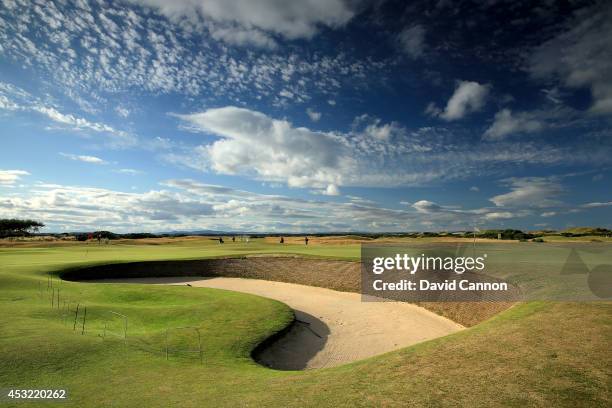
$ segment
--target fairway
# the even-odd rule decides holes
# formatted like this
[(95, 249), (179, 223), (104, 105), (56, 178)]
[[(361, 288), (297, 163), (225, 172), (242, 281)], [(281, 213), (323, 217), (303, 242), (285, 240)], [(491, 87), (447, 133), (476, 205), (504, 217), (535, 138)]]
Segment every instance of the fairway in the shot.
[[(126, 261), (179, 260), (259, 254), (294, 254), (306, 257), (355, 260), (359, 254), (358, 245), (280, 246), (258, 241), (220, 245), (206, 238), (154, 245), (134, 245), (126, 244), (0, 249), (1, 321), (3, 331), (0, 340), (0, 384), (25, 388), (51, 387), (68, 389), (67, 406), (88, 406), (93, 397), (100, 406), (254, 406), (390, 406), (473, 405), (477, 400), (480, 405), (604, 406), (610, 404), (610, 383), (609, 346), (612, 336), (612, 305), (606, 303), (529, 302), (517, 305), (480, 324), (451, 335), (353, 363), (325, 369), (300, 371), (279, 371), (266, 368), (253, 361), (250, 354), (259, 343), (290, 325), (294, 312), (285, 304), (258, 296), (215, 289), (180, 286), (81, 283), (57, 280), (58, 271), (79, 266)], [(129, 317), (127, 339), (102, 335), (104, 324), (118, 326), (107, 318), (109, 310)], [(88, 308), (85, 332), (74, 328), (74, 321), (63, 316), (63, 300)], [(195, 331), (172, 329), (182, 327), (197, 328), (202, 336), (203, 362), (196, 353), (180, 353), (198, 346)], [(47, 273), (55, 274), (51, 284), (60, 294), (60, 308), (52, 308)], [(171, 353), (165, 352), (169, 340)]]

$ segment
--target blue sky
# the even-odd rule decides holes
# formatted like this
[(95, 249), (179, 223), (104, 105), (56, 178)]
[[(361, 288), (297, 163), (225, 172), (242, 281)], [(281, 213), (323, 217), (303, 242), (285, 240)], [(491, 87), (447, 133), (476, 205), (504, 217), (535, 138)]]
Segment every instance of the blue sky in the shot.
[(271, 0), (140, 0), (124, 1), (2, 1), (0, 16), (0, 217), (25, 217), (43, 220), (48, 231), (107, 229), (118, 232), (210, 229), (277, 232), (460, 230), (483, 228), (557, 229), (582, 225), (611, 227), (612, 105), (612, 7), (609, 2), (431, 1), (414, 2), (321, 0), (290, 2)]

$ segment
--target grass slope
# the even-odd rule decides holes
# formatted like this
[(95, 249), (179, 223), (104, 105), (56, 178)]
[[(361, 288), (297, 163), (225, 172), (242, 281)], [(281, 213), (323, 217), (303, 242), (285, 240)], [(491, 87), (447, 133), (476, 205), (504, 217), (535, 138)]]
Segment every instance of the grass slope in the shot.
[[(284, 304), (249, 295), (200, 288), (55, 282), (62, 297), (88, 306), (88, 334), (74, 334), (71, 320), (64, 324), (49, 304), (46, 272), (83, 264), (132, 260), (181, 259), (254, 253), (300, 253), (306, 255), (354, 259), (359, 256), (359, 246), (281, 246), (257, 242), (219, 245), (205, 239), (162, 245), (79, 245), (48, 248), (0, 248), (0, 387), (41, 388), (67, 388), (70, 400), (63, 406), (133, 406), (162, 407), (174, 405), (185, 407), (218, 406), (496, 406), (610, 406), (612, 304), (607, 303), (531, 303), (519, 305), (484, 323), (460, 333), (342, 367), (304, 372), (279, 372), (260, 367), (249, 359), (250, 350), (263, 339), (288, 324), (293, 314)], [(163, 351), (165, 327), (196, 326), (201, 328), (206, 363), (201, 365), (195, 356), (174, 356), (166, 361)], [(97, 335), (108, 309), (129, 315), (128, 348), (119, 339), (103, 341)], [(172, 344), (193, 348), (193, 337), (178, 331), (171, 339)], [(40, 298), (39, 282), (44, 290)]]

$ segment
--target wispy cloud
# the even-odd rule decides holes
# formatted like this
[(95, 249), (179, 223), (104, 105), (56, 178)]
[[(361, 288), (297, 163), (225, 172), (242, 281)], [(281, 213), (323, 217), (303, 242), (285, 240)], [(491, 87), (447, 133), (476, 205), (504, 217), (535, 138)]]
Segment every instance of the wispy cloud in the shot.
[(322, 115), (321, 112), (318, 112), (310, 108), (307, 108), (306, 112), (309, 118), (314, 122), (318, 122), (321, 118)]
[(594, 202), (583, 204), (582, 207), (587, 208), (596, 208), (612, 206), (612, 201), (608, 201), (610, 202)]
[(421, 57), (423, 55), (425, 46), (425, 38), (426, 30), (421, 24), (417, 24), (412, 26), (411, 26), (404, 29), (398, 34), (397, 39), (403, 52), (414, 59)]
[(506, 180), (506, 184), (510, 186), (511, 190), (510, 192), (495, 196), (489, 200), (499, 207), (548, 207), (560, 205), (560, 201), (558, 201), (558, 197), (564, 193), (566, 189), (556, 180), (551, 178), (531, 177), (526, 178), (513, 178)]
[(142, 175), (146, 173), (144, 171), (128, 168), (123, 168), (121, 169), (115, 170), (116, 173), (128, 175), (133, 176)]
[[(75, 8), (53, 2), (46, 2), (45, 13), (39, 13), (33, 2), (14, 3), (0, 11), (0, 34), (3, 39), (1, 54), (19, 61), (25, 66), (34, 66), (85, 111), (93, 111), (92, 103), (114, 108), (107, 98), (117, 94), (135, 89), (153, 93), (176, 93), (192, 96), (200, 95), (238, 102), (243, 101), (245, 91), (278, 106), (284, 101), (306, 102), (315, 94), (326, 96), (346, 84), (355, 85), (355, 79), (365, 79), (371, 71), (384, 69), (386, 61), (358, 60), (345, 53), (304, 55), (300, 53), (287, 53), (280, 50), (261, 53), (246, 53), (226, 46), (218, 41), (238, 45), (259, 45), (273, 49), (278, 39), (310, 38), (323, 27), (339, 27), (349, 21), (356, 12), (355, 5), (338, 0), (312, 1), (289, 5), (276, 2), (196, 1), (172, 2), (144, 0), (139, 3), (153, 7), (153, 13), (112, 3), (101, 5), (96, 2), (83, 1)], [(42, 48), (38, 44), (40, 38), (48, 39)], [(36, 34), (28, 29), (37, 26)]]
[(108, 164), (108, 162), (100, 158), (95, 156), (85, 155), (78, 155), (60, 152), (59, 154), (62, 156), (74, 161), (79, 161), (87, 163), (94, 164), (103, 165)]
[(18, 182), (22, 176), (30, 175), (30, 173), (24, 170), (0, 170), (0, 186), (11, 186)]
[(612, 55), (609, 51), (609, 45), (607, 39), (612, 37), (612, 27), (609, 23), (612, 18), (612, 3), (605, 2), (597, 2), (588, 9), (583, 10), (568, 22), (564, 31), (534, 49), (528, 59), (527, 69), (534, 78), (557, 79), (564, 85), (571, 88), (589, 88), (593, 98), (593, 103), (590, 109), (593, 113), (605, 115), (612, 115), (612, 88), (610, 84), (612, 80)]
[(42, 115), (62, 128), (67, 129), (81, 133), (87, 133), (91, 132), (103, 134), (109, 137), (107, 141), (109, 145), (117, 147), (124, 147), (136, 144), (137, 138), (133, 135), (127, 132), (116, 129), (104, 123), (92, 121), (72, 114), (62, 112), (52, 106), (45, 105), (41, 99), (30, 94), (22, 89), (10, 84), (0, 82), (0, 109), (24, 112), (34, 112)]

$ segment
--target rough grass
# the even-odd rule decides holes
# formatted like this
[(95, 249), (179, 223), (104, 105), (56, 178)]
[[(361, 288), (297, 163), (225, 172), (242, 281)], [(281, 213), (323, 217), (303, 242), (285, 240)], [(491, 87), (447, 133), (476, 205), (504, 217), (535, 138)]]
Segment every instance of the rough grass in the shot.
[[(91, 309), (92, 323), (102, 319), (94, 313), (110, 309), (130, 315), (130, 340), (127, 349), (121, 341), (103, 341), (93, 333), (75, 334), (50, 307), (45, 296), (46, 272), (83, 264), (135, 260), (180, 259), (253, 253), (301, 252), (306, 255), (353, 259), (359, 255), (357, 246), (304, 247), (292, 246), (287, 250), (260, 242), (221, 245), (200, 240), (163, 245), (125, 245), (0, 249), (0, 386), (27, 388), (55, 387), (68, 389), (69, 401), (63, 406), (88, 407), (104, 406), (191, 407), (214, 406), (508, 406), (610, 406), (612, 319), (612, 305), (608, 303), (531, 303), (518, 305), (484, 323), (459, 333), (342, 367), (304, 372), (278, 372), (258, 366), (249, 357), (250, 350), (262, 339), (283, 327), (291, 320), (291, 312), (280, 303), (249, 295), (200, 288), (55, 282), (65, 296), (85, 303)], [(177, 325), (194, 325), (202, 329), (206, 364), (200, 365), (194, 357), (172, 358), (166, 362), (162, 351), (164, 329)], [(43, 286), (43, 299), (39, 298), (39, 281)]]

